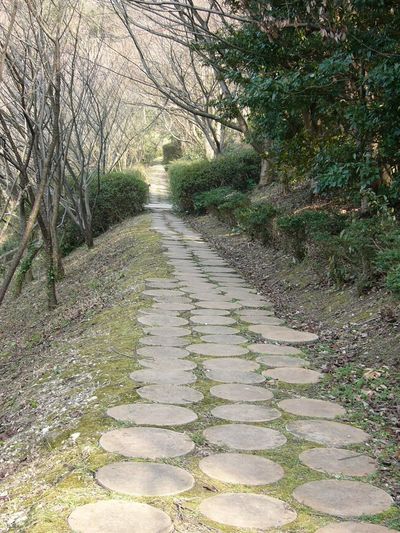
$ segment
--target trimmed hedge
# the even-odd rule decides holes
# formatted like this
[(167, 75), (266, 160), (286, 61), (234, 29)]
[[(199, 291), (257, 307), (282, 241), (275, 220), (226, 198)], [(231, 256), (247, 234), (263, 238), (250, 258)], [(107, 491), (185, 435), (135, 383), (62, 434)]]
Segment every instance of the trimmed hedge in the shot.
[(247, 208), (236, 210), (236, 216), (237, 222), (240, 227), (253, 238), (259, 239), (264, 243), (270, 242), (274, 239), (273, 232), (273, 222), (279, 211), (274, 206), (264, 203), (266, 204), (255, 204)]
[(169, 172), (172, 200), (179, 209), (192, 213), (196, 211), (195, 198), (197, 194), (221, 187), (229, 187), (243, 192), (253, 187), (258, 181), (260, 170), (260, 158), (253, 149), (245, 147), (232, 152), (223, 154), (212, 160), (186, 161), (182, 160), (172, 163), (169, 168)]
[[(92, 226), (93, 238), (108, 230), (111, 226), (116, 224), (129, 217), (136, 215), (144, 210), (144, 206), (148, 198), (148, 186), (144, 180), (144, 176), (138, 169), (125, 172), (115, 172), (105, 175), (100, 178), (100, 186), (99, 191), (97, 183), (92, 183), (90, 187), (90, 201), (92, 212)], [(60, 247), (63, 255), (66, 255), (84, 243), (83, 237), (78, 227), (71, 219), (67, 219), (62, 229), (60, 241)]]
[(100, 184), (100, 190), (98, 194), (96, 183), (91, 188), (91, 194), (93, 205), (92, 223), (93, 235), (97, 236), (116, 224), (127, 218), (135, 215), (143, 211), (146, 202), (148, 198), (148, 194), (149, 186), (145, 183), (143, 174), (137, 170), (126, 172), (114, 172), (101, 177)]

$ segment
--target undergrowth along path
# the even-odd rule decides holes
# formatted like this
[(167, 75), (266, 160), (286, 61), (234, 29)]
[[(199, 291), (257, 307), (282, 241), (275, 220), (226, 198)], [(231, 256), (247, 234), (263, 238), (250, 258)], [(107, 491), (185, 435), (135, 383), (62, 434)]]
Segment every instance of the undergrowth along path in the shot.
[(308, 394), (310, 385), (323, 386), (323, 376), (307, 357), (307, 346), (319, 341), (314, 333), (295, 330), (273, 321), (272, 304), (252, 289), (201, 237), (171, 212), (166, 201), (167, 189), (163, 169), (159, 165), (152, 167), (152, 189), (153, 229), (159, 233), (173, 273), (169, 278), (149, 278), (142, 298), (151, 298), (153, 305), (138, 318), (143, 328), (142, 347), (136, 352), (142, 369), (130, 374), (141, 400), (131, 404), (111, 405), (107, 413), (116, 421), (114, 427), (102, 435), (99, 445), (110, 453), (110, 462), (95, 472), (98, 483), (110, 491), (104, 499), (78, 507), (68, 516), (71, 530), (86, 533), (104, 531), (141, 533), (270, 530), (326, 533), (340, 531), (367, 533), (393, 531), (381, 525), (393, 518), (393, 502), (389, 494), (372, 483), (376, 466), (366, 453), (369, 434), (340, 420), (347, 413), (333, 402), (312, 399)]

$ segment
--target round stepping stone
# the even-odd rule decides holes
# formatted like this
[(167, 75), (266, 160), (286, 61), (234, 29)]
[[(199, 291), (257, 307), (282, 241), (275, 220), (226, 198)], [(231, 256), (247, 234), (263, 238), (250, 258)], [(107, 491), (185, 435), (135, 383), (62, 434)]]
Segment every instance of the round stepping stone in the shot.
[(138, 322), (144, 325), (151, 326), (161, 326), (168, 327), (179, 326), (183, 326), (188, 324), (187, 320), (182, 318), (170, 316), (165, 316), (165, 314), (151, 314), (138, 317)]
[(220, 316), (206, 315), (195, 315), (190, 318), (190, 322), (194, 324), (198, 324), (210, 326), (224, 326), (234, 324), (237, 322), (233, 318), (229, 317)]
[(152, 506), (140, 503), (115, 500), (104, 500), (78, 507), (69, 515), (68, 522), (71, 530), (75, 532), (86, 533), (169, 533), (173, 531), (173, 526), (171, 520), (167, 514), (160, 510)]
[(159, 403), (175, 404), (179, 404), (183, 405), (200, 402), (204, 397), (202, 393), (190, 387), (173, 385), (149, 385), (137, 389), (137, 393), (144, 399)]
[(180, 347), (188, 345), (187, 341), (182, 338), (178, 337), (168, 337), (154, 336), (148, 335), (150, 336), (140, 338), (139, 341), (142, 344), (150, 346), (167, 347), (173, 347), (171, 346)]
[(302, 504), (312, 508), (317, 511), (331, 515), (342, 517), (356, 517), (364, 515), (372, 515), (380, 513), (390, 508), (393, 503), (393, 501), (389, 494), (382, 490), (369, 484), (356, 481), (334, 480), (320, 480), (306, 483), (296, 488), (293, 494), (294, 498)]
[(177, 289), (178, 285), (177, 281), (168, 281), (162, 282), (158, 281), (160, 282), (146, 282), (146, 286), (150, 289)]
[(309, 366), (309, 362), (304, 359), (298, 357), (286, 356), (261, 356), (256, 359), (259, 363), (272, 368), (283, 367), (305, 367)]
[(247, 342), (247, 340), (245, 337), (238, 335), (221, 335), (215, 334), (217, 335), (205, 335), (200, 338), (203, 342), (219, 344), (232, 345), (238, 345)]
[(156, 336), (175, 337), (181, 337), (186, 336), (191, 334), (190, 330), (186, 328), (176, 327), (154, 327), (150, 328), (146, 328), (144, 332), (148, 335)]
[(169, 371), (160, 371), (152, 369), (145, 369), (143, 370), (138, 370), (134, 372), (129, 375), (132, 380), (143, 383), (156, 384), (165, 384), (184, 385), (196, 382), (196, 376), (191, 372), (171, 370)]
[(285, 444), (287, 440), (285, 436), (278, 431), (272, 429), (249, 425), (241, 424), (226, 424), (208, 428), (203, 431), (204, 437), (211, 443), (221, 446), (225, 446), (229, 448), (243, 450), (263, 450), (276, 448)]
[(206, 373), (208, 379), (215, 381), (219, 381), (225, 383), (257, 384), (262, 383), (266, 380), (262, 375), (254, 372), (245, 372), (230, 370), (207, 370)]
[(266, 530), (266, 529), (279, 527), (294, 521), (297, 517), (296, 512), (288, 507), (286, 503), (278, 499), (263, 495), (243, 493), (226, 493), (214, 496), (203, 501), (200, 505), (199, 509), (201, 513), (211, 520), (218, 523), (238, 528)]
[(279, 418), (282, 414), (276, 409), (259, 405), (241, 404), (230, 404), (216, 407), (210, 412), (214, 417), (235, 422), (264, 422), (273, 420)]
[(259, 300), (259, 301), (251, 299), (252, 300), (247, 300), (239, 299), (238, 301), (241, 305), (241, 307), (254, 308), (258, 309), (262, 309), (265, 307), (271, 307), (271, 302), (270, 302), (266, 300)]
[(296, 367), (281, 367), (263, 371), (263, 375), (267, 377), (288, 383), (295, 384), (305, 384), (316, 383), (324, 376), (319, 372), (307, 369)]
[(225, 316), (229, 315), (229, 311), (228, 310), (214, 309), (195, 309), (190, 313), (194, 316), (198, 315), (203, 316), (215, 317), (216, 316)]
[(237, 401), (244, 402), (251, 402), (266, 401), (273, 398), (272, 392), (264, 388), (242, 384), (225, 384), (221, 385), (212, 386), (209, 393), (213, 396), (233, 402)]
[(238, 315), (243, 322), (252, 322), (257, 321), (263, 319), (267, 319), (271, 318), (274, 314), (272, 310), (254, 310), (250, 312), (249, 311), (245, 312), (239, 312)]
[(137, 350), (137, 354), (144, 357), (167, 358), (182, 358), (186, 357), (191, 354), (186, 350), (181, 348), (168, 346), (159, 346), (155, 347), (143, 347)]
[(134, 404), (127, 404), (114, 407), (107, 410), (107, 415), (117, 420), (125, 422), (130, 422), (139, 425), (170, 426), (181, 425), (191, 423), (197, 419), (197, 415), (192, 410), (182, 407), (171, 405), (136, 403)]
[(146, 296), (166, 298), (177, 296), (175, 297), (182, 297), (183, 293), (179, 290), (170, 289), (149, 289), (151, 290), (146, 290), (141, 293)]
[(300, 331), (282, 326), (255, 325), (253, 326), (249, 326), (249, 330), (262, 336), (267, 340), (275, 342), (279, 342), (293, 344), (307, 344), (316, 342), (318, 340), (318, 336), (309, 332)]
[(254, 318), (252, 319), (242, 320), (251, 324), (258, 325), (273, 325), (275, 326), (280, 325), (284, 323), (284, 320), (277, 318), (278, 317), (268, 316), (270, 317), (266, 317), (258, 319)]
[(285, 411), (295, 415), (301, 416), (332, 419), (338, 416), (342, 416), (346, 413), (345, 409), (341, 406), (333, 402), (315, 399), (305, 398), (299, 398), (295, 399), (287, 399), (279, 402), (278, 406)]
[(210, 335), (227, 335), (231, 336), (237, 334), (240, 330), (237, 328), (235, 328), (227, 326), (210, 326), (204, 325), (206, 326), (196, 326), (192, 328), (192, 330), (202, 334), (205, 335), (205, 334)]
[(358, 522), (344, 522), (340, 523), (333, 523), (322, 528), (318, 529), (316, 533), (396, 533), (395, 530), (386, 528), (386, 527), (373, 524), (362, 523)]
[(140, 462), (119, 462), (106, 465), (98, 470), (96, 474), (96, 479), (99, 484), (110, 490), (121, 493), (134, 496), (165, 496), (177, 494), (191, 489), (194, 485), (195, 481), (191, 474), (179, 467), (163, 464)]
[(230, 483), (256, 486), (273, 483), (281, 479), (284, 475), (283, 468), (279, 465), (268, 459), (252, 455), (233, 453), (223, 453), (206, 457), (200, 461), (199, 468), (208, 476), (226, 483)]
[(287, 427), (288, 431), (297, 437), (313, 442), (333, 447), (338, 447), (365, 442), (370, 437), (367, 433), (360, 429), (354, 427), (350, 425), (332, 421), (320, 420), (300, 420), (289, 423)]
[(242, 306), (241, 305), (237, 303), (226, 302), (222, 301), (200, 301), (202, 302), (197, 302), (197, 306), (204, 309), (218, 309), (231, 310), (238, 309)]
[[(192, 291), (189, 295), (189, 297), (195, 300), (204, 301), (230, 302), (232, 299), (231, 297), (217, 293), (217, 291), (208, 291), (207, 293), (203, 291)], [(198, 303), (197, 301), (196, 304)]]
[(301, 453), (299, 457), (302, 463), (311, 468), (318, 471), (328, 473), (334, 475), (359, 476), (365, 476), (376, 472), (376, 464), (374, 460), (366, 455), (344, 449), (336, 448), (315, 448)]
[(149, 278), (145, 280), (145, 281), (149, 283), (172, 283), (176, 282), (175, 278)]
[(161, 310), (172, 311), (191, 311), (195, 309), (195, 306), (191, 304), (180, 303), (176, 302), (177, 303), (170, 303), (162, 302), (160, 303), (156, 303), (153, 307)]
[(248, 347), (252, 352), (257, 353), (269, 355), (294, 355), (292, 356), (300, 355), (300, 356), (305, 354), (299, 349), (295, 347), (282, 345), (270, 344), (261, 344), (250, 344)]
[(112, 430), (102, 435), (100, 439), (100, 445), (108, 452), (121, 454), (126, 457), (132, 457), (153, 459), (175, 457), (185, 455), (191, 452), (194, 448), (194, 444), (186, 434), (181, 433), (165, 429), (141, 427), (131, 427)]
[(177, 371), (186, 371), (195, 369), (197, 366), (195, 362), (180, 359), (176, 358), (168, 358), (163, 357), (159, 358), (147, 359), (142, 359), (138, 361), (139, 364), (147, 368), (162, 371), (172, 370)]
[(234, 345), (200, 343), (190, 345), (186, 348), (191, 352), (200, 355), (219, 357), (228, 357), (244, 355), (248, 353), (248, 350), (240, 346)]
[(230, 370), (234, 371), (247, 372), (259, 369), (259, 365), (253, 361), (237, 358), (224, 358), (216, 359), (208, 359), (202, 362), (204, 367), (208, 370)]

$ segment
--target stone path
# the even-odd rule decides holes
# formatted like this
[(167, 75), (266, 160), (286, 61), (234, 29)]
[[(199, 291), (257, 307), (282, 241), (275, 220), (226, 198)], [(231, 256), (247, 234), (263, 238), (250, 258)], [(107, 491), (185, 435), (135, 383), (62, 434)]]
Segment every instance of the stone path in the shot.
[[(104, 499), (76, 508), (69, 517), (70, 530), (85, 533), (166, 533), (174, 530), (189, 533), (212, 531), (261, 531), (385, 533), (390, 529), (362, 521), (366, 516), (379, 514), (389, 509), (393, 502), (386, 492), (368, 482), (367, 476), (375, 472), (376, 464), (367, 454), (350, 448), (368, 440), (369, 436), (360, 429), (335, 419), (346, 416), (345, 409), (334, 403), (307, 397), (307, 387), (323, 387), (323, 376), (308, 359), (305, 346), (319, 341), (314, 333), (294, 330), (275, 317), (270, 301), (261, 296), (196, 233), (170, 212), (165, 176), (162, 167), (153, 167), (152, 190), (153, 229), (160, 234), (166, 255), (173, 272), (169, 278), (147, 280), (143, 298), (152, 300), (152, 307), (141, 312), (137, 320), (144, 332), (136, 355), (138, 366), (130, 375), (132, 388), (136, 385), (139, 398), (132, 403), (110, 406), (106, 414), (115, 420), (115, 428), (102, 434), (99, 445), (110, 454), (109, 463), (96, 472), (95, 479), (104, 489)], [(305, 471), (289, 492), (282, 490), (284, 497), (271, 496), (271, 487), (279, 487), (289, 477), (295, 460)], [(295, 443), (301, 450), (286, 463), (279, 461), (279, 453)], [(211, 486), (212, 493), (205, 491), (204, 486)], [(266, 456), (275, 453), (276, 461)]]

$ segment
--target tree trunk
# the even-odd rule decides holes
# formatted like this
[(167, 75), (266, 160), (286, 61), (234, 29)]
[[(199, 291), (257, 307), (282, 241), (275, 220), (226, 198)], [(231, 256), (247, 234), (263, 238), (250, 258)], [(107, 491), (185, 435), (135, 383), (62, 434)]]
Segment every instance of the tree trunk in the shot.
[(265, 153), (261, 155), (261, 165), (260, 176), (258, 186), (263, 187), (269, 185), (275, 181), (276, 177), (272, 162), (270, 157), (265, 155)]
[(56, 284), (56, 269), (54, 263), (53, 256), (54, 258), (53, 249), (50, 237), (49, 241), (45, 243), (46, 270), (47, 279), (46, 280), (46, 285), (47, 299), (48, 309), (51, 310), (55, 309), (57, 307)]

